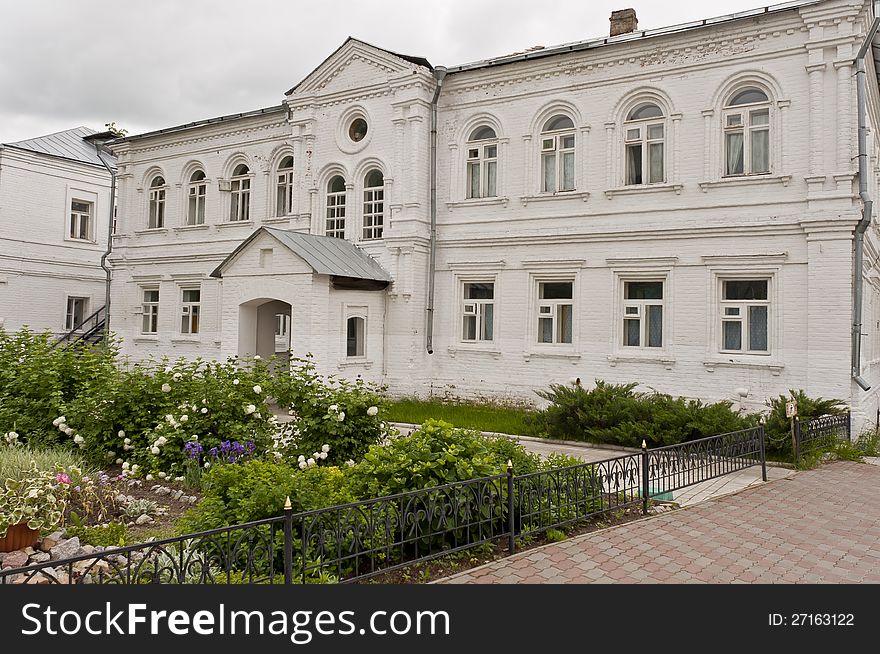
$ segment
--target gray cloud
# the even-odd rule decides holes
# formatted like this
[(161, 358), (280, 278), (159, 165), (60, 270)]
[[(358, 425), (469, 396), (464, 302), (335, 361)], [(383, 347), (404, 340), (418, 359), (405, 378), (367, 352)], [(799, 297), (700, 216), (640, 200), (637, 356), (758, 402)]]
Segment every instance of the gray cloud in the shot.
[(686, 0), (668, 4), (654, 0), (555, 0), (543, 3), (532, 0), (454, 0), (434, 3), (397, 0), (305, 3), (301, 1), (157, 0), (150, 2), (111, 2), (107, 0), (32, 0), (28, 3), (6, 3), (0, 12), (4, 29), (0, 52), (0, 142), (9, 142), (85, 124), (98, 130), (110, 119), (134, 133), (277, 104), (287, 89), (310, 72), (349, 35), (395, 51), (427, 57), (434, 64), (452, 65), (502, 55), (536, 45), (548, 46), (606, 35), (611, 10), (634, 5), (642, 28), (652, 28), (754, 8), (761, 0)]

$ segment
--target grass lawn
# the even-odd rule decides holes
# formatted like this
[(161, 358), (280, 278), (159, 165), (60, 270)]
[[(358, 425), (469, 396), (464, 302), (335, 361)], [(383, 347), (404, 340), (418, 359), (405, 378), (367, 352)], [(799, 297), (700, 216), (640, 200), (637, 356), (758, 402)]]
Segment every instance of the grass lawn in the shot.
[(438, 419), (449, 423), (456, 427), (518, 435), (534, 435), (534, 428), (528, 424), (527, 417), (534, 412), (527, 409), (489, 404), (463, 403), (450, 404), (437, 400), (424, 400), (413, 398), (405, 398), (393, 402), (385, 416), (386, 420), (400, 422), (420, 424), (428, 419)]

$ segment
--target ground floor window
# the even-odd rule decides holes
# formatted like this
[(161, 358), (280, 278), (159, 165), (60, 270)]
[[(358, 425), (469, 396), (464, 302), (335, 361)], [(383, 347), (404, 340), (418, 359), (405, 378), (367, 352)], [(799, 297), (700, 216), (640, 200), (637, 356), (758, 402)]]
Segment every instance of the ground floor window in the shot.
[(737, 279), (735, 280), (722, 280), (723, 291), (721, 305), (721, 350), (725, 352), (737, 352), (765, 354), (769, 353), (769, 297), (768, 293), (769, 279)]
[(573, 333), (573, 281), (551, 281), (538, 283), (537, 338), (539, 343), (550, 344), (571, 344)]
[(365, 318), (358, 316), (347, 318), (346, 357), (361, 357), (365, 356)]
[(494, 337), (494, 282), (469, 282), (464, 284), (462, 315), (462, 341), (492, 341)]
[(623, 324), (623, 346), (634, 348), (663, 348), (664, 281), (624, 281)]
[(182, 294), (181, 329), (181, 334), (198, 334), (200, 329), (200, 289), (183, 289)]
[(143, 289), (142, 320), (142, 333), (147, 334), (154, 334), (158, 332), (159, 293), (159, 289)]
[(67, 303), (65, 329), (72, 330), (80, 326), (87, 315), (89, 298), (83, 297), (74, 297), (72, 296), (67, 298)]

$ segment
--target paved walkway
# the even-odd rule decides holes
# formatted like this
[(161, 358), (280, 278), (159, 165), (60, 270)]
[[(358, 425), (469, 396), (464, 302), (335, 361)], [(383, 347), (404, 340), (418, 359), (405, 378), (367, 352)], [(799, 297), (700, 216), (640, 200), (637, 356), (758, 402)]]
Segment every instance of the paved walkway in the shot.
[(439, 581), (440, 583), (876, 583), (880, 581), (880, 466), (839, 461), (808, 471), (686, 508), (537, 548)]

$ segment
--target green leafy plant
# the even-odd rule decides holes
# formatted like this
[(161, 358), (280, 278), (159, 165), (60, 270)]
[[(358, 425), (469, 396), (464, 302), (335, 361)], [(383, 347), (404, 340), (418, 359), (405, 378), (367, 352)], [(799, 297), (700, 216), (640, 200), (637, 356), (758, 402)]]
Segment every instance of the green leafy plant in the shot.
[(124, 517), (134, 520), (143, 515), (147, 515), (152, 517), (158, 515), (158, 504), (152, 500), (136, 498), (124, 505), (123, 512)]
[(556, 529), (549, 529), (545, 532), (545, 536), (548, 542), (554, 543), (563, 541), (567, 539), (567, 535), (563, 531)]
[(63, 474), (41, 469), (34, 463), (16, 479), (7, 479), (0, 493), (0, 537), (5, 536), (9, 527), (22, 523), (43, 533), (50, 532), (61, 523), (64, 514), (66, 487), (56, 480), (56, 474)]
[(792, 454), (791, 429), (790, 419), (786, 417), (786, 403), (791, 400), (796, 400), (798, 411), (797, 420), (804, 421), (824, 415), (840, 415), (847, 410), (845, 403), (841, 399), (811, 398), (802, 390), (790, 390), (788, 395), (781, 395), (767, 401), (768, 411), (765, 420), (765, 431), (767, 439), (767, 452), (788, 457)]
[(92, 526), (80, 525), (70, 525), (66, 528), (68, 538), (78, 537), (82, 543), (87, 544), (106, 547), (110, 546), (121, 547), (127, 544), (127, 539), (126, 528), (123, 523), (115, 522), (105, 524)]

